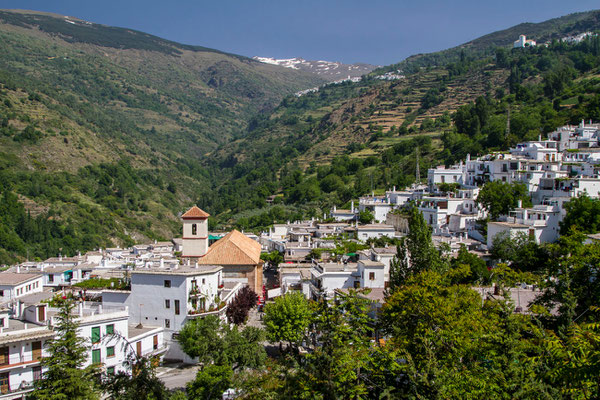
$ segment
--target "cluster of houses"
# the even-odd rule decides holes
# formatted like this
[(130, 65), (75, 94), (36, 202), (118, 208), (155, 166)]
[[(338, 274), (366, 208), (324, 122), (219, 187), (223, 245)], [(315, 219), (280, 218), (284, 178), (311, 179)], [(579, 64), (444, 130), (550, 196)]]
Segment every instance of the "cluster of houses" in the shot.
[[(370, 248), (345, 259), (337, 257), (327, 257), (327, 250), (335, 247), (334, 241), (340, 238), (351, 238), (360, 243), (372, 238), (404, 236), (408, 229), (408, 221), (401, 208), (409, 202), (418, 209), (432, 230), (434, 244), (444, 244), (455, 254), (463, 245), (472, 252), (485, 257), (498, 234), (516, 235), (523, 232), (538, 243), (557, 241), (559, 234), (559, 224), (566, 215), (565, 203), (584, 194), (592, 198), (600, 197), (600, 124), (582, 122), (577, 126), (564, 126), (549, 134), (547, 139), (520, 143), (506, 152), (496, 152), (474, 159), (468, 156), (464, 161), (450, 167), (440, 166), (428, 170), (427, 183), (398, 191), (395, 187), (381, 195), (373, 194), (359, 198), (358, 207), (352, 202), (349, 209), (331, 208), (329, 222), (308, 221), (276, 225), (259, 237), (264, 251), (277, 250), (284, 254), (284, 264), (279, 267), (279, 293), (295, 290), (301, 291), (308, 297), (317, 297), (325, 293), (329, 295), (352, 288), (370, 288), (373, 299), (380, 298), (389, 281), (389, 265), (396, 252), (395, 246)], [(488, 214), (476, 200), (482, 186), (489, 181), (516, 182), (524, 184), (529, 193), (533, 206), (525, 207), (520, 203), (513, 211), (487, 224), (487, 238), (483, 237), (477, 226)], [(359, 214), (367, 210), (372, 213), (375, 224), (358, 225)], [(310, 256), (313, 249), (321, 249), (325, 253), (317, 260)]]
[[(560, 39), (560, 41), (571, 44), (575, 44), (580, 43), (584, 40), (591, 36), (596, 36), (593, 32), (588, 31), (575, 35), (567, 36)], [(520, 35), (518, 39), (513, 42), (513, 48), (517, 48), (534, 47), (537, 45), (536, 41), (531, 39), (527, 39), (526, 35)], [(549, 42), (544, 43), (540, 45), (548, 47)]]
[[(57, 257), (38, 262), (25, 262), (0, 273), (0, 399), (24, 398), (44, 372), (40, 360), (48, 355), (48, 343), (55, 335), (58, 309), (57, 296), (73, 298), (76, 305), (72, 312), (79, 324), (79, 335), (84, 338), (89, 347), (86, 365), (98, 364), (107, 375), (127, 370), (123, 361), (136, 357), (191, 361), (181, 350), (176, 340), (177, 334), (187, 320), (213, 315), (224, 318), (227, 307), (242, 287), (247, 285), (262, 296), (262, 263), (260, 259), (261, 247), (257, 241), (235, 230), (221, 237), (208, 233), (208, 214), (195, 206), (182, 215), (184, 236), (173, 241), (134, 246), (126, 249), (116, 248), (95, 251), (73, 257)], [(103, 287), (80, 284), (95, 278), (99, 282), (104, 282)]]

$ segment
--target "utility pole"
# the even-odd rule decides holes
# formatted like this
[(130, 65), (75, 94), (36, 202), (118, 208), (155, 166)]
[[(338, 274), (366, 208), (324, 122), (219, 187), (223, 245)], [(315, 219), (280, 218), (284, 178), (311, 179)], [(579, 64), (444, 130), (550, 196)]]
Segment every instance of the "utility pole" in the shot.
[(415, 173), (416, 177), (416, 184), (418, 185), (420, 182), (420, 168), (419, 155), (420, 151), (418, 146), (417, 145), (416, 152), (416, 169)]
[(505, 135), (505, 140), (507, 140), (509, 136), (510, 132), (510, 105), (508, 105), (507, 108), (507, 121)]

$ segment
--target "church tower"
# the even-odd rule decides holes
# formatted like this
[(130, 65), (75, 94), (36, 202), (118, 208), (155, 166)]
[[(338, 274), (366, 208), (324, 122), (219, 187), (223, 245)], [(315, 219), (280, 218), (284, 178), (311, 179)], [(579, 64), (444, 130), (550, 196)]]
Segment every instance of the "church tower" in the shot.
[(208, 220), (209, 214), (202, 210), (195, 205), (182, 215), (183, 223), (183, 238), (182, 257), (202, 257), (207, 253), (209, 240), (208, 239)]

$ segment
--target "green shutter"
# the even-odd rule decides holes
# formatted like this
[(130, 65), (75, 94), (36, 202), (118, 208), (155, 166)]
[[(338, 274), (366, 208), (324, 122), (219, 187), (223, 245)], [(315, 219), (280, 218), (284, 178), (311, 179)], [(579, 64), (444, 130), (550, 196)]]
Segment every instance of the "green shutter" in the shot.
[(114, 346), (110, 346), (112, 347), (107, 347), (106, 352), (107, 358), (109, 357), (113, 357), (115, 355), (115, 351)]
[(92, 333), (91, 337), (92, 343), (96, 343), (100, 342), (100, 327), (92, 327)]
[(115, 367), (110, 367), (108, 368), (107, 369), (107, 374), (110, 375), (114, 375), (115, 373)]
[(108, 324), (110, 325), (106, 325), (106, 333), (107, 335), (114, 334), (114, 324)]
[(92, 363), (95, 364), (100, 363), (101, 361), (101, 356), (100, 349), (96, 349), (92, 350)]

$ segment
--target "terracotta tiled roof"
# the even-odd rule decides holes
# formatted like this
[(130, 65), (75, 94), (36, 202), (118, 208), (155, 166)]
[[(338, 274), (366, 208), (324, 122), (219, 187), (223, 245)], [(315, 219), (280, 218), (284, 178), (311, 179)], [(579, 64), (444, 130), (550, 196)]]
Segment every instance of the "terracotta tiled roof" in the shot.
[(233, 230), (225, 236), (213, 244), (209, 249), (206, 255), (199, 259), (199, 264), (220, 265), (255, 265), (260, 263), (261, 244), (249, 238), (237, 230)]
[(187, 212), (182, 215), (182, 218), (206, 218), (210, 216), (210, 215), (196, 206), (191, 207)]

